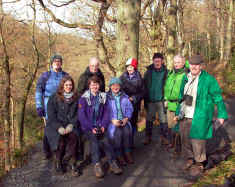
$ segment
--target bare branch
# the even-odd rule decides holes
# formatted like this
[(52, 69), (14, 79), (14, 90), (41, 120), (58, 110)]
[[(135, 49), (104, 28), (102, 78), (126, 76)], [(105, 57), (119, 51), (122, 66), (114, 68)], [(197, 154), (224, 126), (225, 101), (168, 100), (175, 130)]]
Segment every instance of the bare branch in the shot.
[(60, 5), (58, 5), (54, 3), (50, 0), (48, 0), (50, 4), (56, 7), (61, 7), (66, 6), (76, 1), (77, 0), (71, 0), (67, 2)]
[(154, 0), (147, 0), (143, 7), (142, 11), (141, 9), (141, 13), (140, 17), (143, 17), (148, 6), (150, 6), (153, 1)]
[(60, 19), (58, 19), (52, 11), (46, 7), (43, 1), (44, 0), (38, 0), (40, 4), (44, 9), (52, 18), (55, 23), (56, 21), (56, 23), (68, 28), (74, 28), (89, 29), (87, 30), (94, 29), (95, 27), (95, 25), (86, 24), (76, 23), (69, 23), (65, 22)]

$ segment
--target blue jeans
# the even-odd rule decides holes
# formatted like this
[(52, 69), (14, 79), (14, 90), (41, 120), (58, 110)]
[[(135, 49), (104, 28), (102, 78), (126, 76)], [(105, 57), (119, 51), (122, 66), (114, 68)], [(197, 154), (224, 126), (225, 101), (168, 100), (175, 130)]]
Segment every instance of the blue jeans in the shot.
[(97, 138), (96, 135), (91, 132), (89, 132), (85, 134), (88, 138), (90, 142), (90, 147), (92, 159), (92, 161), (94, 164), (100, 162), (101, 156), (101, 148), (105, 153), (105, 154), (107, 157), (109, 162), (111, 163), (115, 158), (114, 151), (111, 144), (110, 143), (108, 139), (106, 134), (101, 138)]
[(130, 152), (131, 149), (130, 148), (132, 144), (132, 131), (129, 125), (127, 123), (125, 126), (121, 127), (116, 127), (113, 137), (110, 137), (110, 139), (114, 147), (115, 152), (116, 156), (121, 156), (122, 150), (126, 153), (126, 152)]

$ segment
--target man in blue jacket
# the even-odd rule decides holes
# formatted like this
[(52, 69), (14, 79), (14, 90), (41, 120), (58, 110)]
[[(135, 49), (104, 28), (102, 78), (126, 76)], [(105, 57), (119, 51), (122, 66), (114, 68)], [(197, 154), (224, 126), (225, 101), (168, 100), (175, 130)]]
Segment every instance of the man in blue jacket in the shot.
[[(36, 109), (39, 117), (41, 117), (47, 120), (47, 103), (49, 99), (49, 97), (55, 93), (56, 92), (60, 82), (62, 78), (66, 75), (68, 75), (69, 74), (63, 71), (62, 70), (62, 56), (57, 54), (51, 57), (51, 66), (50, 71), (45, 71), (47, 72), (42, 73), (37, 82), (36, 89), (35, 99), (36, 101)], [(52, 157), (50, 149), (46, 136), (44, 134), (43, 141), (43, 150), (45, 155), (45, 159), (48, 159)]]

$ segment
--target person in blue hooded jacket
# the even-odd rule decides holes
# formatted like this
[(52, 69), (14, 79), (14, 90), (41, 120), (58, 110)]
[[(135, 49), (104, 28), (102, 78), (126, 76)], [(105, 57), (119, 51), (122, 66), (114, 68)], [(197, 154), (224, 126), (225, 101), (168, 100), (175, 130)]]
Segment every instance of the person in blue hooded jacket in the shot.
[(123, 156), (125, 156), (127, 163), (132, 164), (134, 163), (131, 153), (132, 137), (132, 127), (130, 121), (133, 111), (133, 107), (129, 98), (122, 90), (121, 92), (121, 87), (122, 81), (118, 78), (115, 77), (110, 80), (109, 84), (110, 90), (107, 95), (108, 97), (108, 103), (111, 113), (111, 119), (110, 123), (111, 123), (108, 128), (108, 134), (115, 151), (115, 153), (120, 164), (121, 165), (126, 165), (126, 163)]
[[(65, 76), (69, 74), (63, 71), (62, 70), (62, 64), (63, 60), (61, 55), (56, 54), (51, 57), (51, 65), (50, 70), (42, 73), (37, 81), (35, 98), (36, 108), (38, 116), (44, 118), (47, 122), (47, 104), (50, 96), (56, 93), (56, 92), (61, 80), (61, 79)], [(45, 155), (45, 159), (48, 159), (52, 157), (51, 152), (49, 144), (47, 139), (45, 135), (44, 134), (43, 141), (43, 150)]]

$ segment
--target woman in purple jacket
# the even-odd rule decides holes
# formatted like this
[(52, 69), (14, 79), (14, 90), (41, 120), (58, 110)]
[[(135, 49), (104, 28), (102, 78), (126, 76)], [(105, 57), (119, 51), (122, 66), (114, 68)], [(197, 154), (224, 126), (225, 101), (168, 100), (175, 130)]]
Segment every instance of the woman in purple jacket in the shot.
[(100, 178), (104, 176), (104, 173), (102, 168), (101, 159), (101, 154), (100, 149), (103, 149), (108, 159), (110, 166), (111, 171), (115, 174), (121, 174), (122, 172), (121, 168), (117, 164), (115, 158), (114, 152), (111, 144), (110, 144), (106, 134), (106, 130), (108, 127), (110, 120), (110, 113), (108, 105), (106, 101), (106, 93), (99, 91), (101, 83), (101, 80), (96, 76), (92, 76), (88, 81), (88, 85), (89, 89), (82, 95), (79, 101), (79, 110), (78, 114), (81, 127), (90, 142), (91, 150), (92, 161), (94, 164), (94, 170), (96, 177)]
[(109, 126), (108, 131), (109, 133), (109, 137), (114, 147), (116, 155), (121, 166), (122, 165), (126, 165), (122, 152), (123, 152), (126, 159), (127, 163), (132, 164), (134, 163), (133, 159), (130, 152), (131, 152), (132, 134), (132, 130), (131, 123), (128, 121), (131, 119), (133, 111), (133, 107), (130, 101), (128, 96), (123, 92), (120, 90), (121, 86), (121, 81), (120, 79), (115, 77), (111, 79), (109, 83), (110, 89), (108, 93), (108, 103), (111, 110), (111, 123)]

